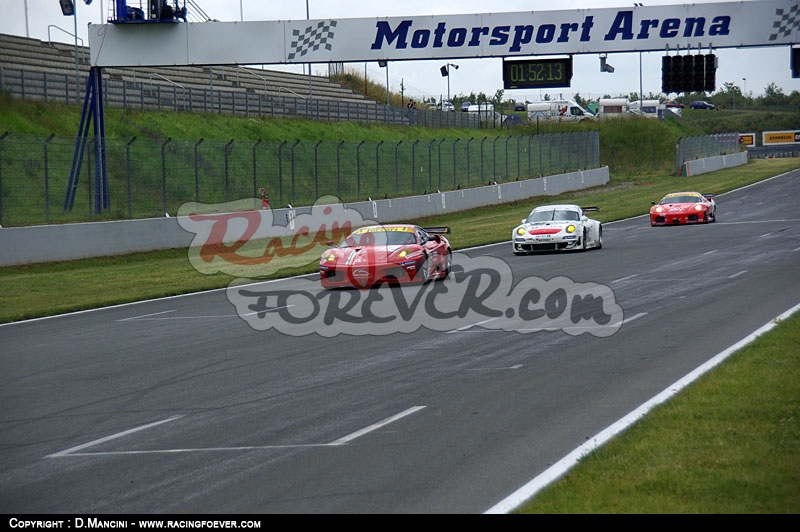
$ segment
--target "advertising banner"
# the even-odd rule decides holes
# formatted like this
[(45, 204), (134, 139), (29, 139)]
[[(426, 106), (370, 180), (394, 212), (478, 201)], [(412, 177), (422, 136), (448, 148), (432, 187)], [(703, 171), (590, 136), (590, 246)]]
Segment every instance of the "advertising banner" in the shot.
[(762, 132), (762, 145), (766, 146), (784, 144), (800, 143), (800, 130), (789, 130), (785, 131), (768, 131)]
[(99, 25), (89, 24), (91, 66), (117, 67), (233, 64), (282, 64), (414, 60), (555, 55), (643, 51), (684, 52), (688, 50), (706, 52), (718, 48), (790, 45), (799, 41), (800, 19), (798, 0), (761, 0), (699, 4), (516, 12), (455, 15), (267, 21), (180, 23), (128, 23), (124, 21)]

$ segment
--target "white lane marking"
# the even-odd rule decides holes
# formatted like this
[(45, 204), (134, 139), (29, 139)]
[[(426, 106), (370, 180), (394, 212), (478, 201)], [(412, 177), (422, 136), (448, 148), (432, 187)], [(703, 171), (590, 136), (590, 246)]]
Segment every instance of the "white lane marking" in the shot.
[(500, 318), (492, 318), (471, 324), (469, 324), (453, 330), (447, 331), (448, 335), (450, 333), (462, 332), (472, 328), (472, 327), (479, 326), (486, 323), (493, 321)]
[(747, 273), (748, 270), (743, 270), (729, 276), (727, 277), (730, 279), (732, 279)]
[(709, 255), (717, 252), (719, 250), (713, 250), (702, 253), (702, 256)]
[[(173, 449), (134, 450), (124, 451), (103, 451), (82, 453), (78, 452), (63, 456), (76, 457), (99, 456), (145, 455), (148, 454), (174, 454), (185, 453), (208, 452), (223, 452), (240, 451), (263, 450), (309, 447), (323, 447), (330, 446), (330, 444), (288, 444), (286, 445), (248, 446), (232, 447), (187, 448)], [(54, 457), (54, 454), (49, 457)]]
[(472, 368), (468, 368), (464, 371), (498, 371), (515, 370), (523, 367), (522, 363), (510, 366), (504, 367), (494, 367)]
[(777, 323), (789, 317), (800, 309), (800, 304), (798, 304), (715, 356), (619, 420), (589, 439), (586, 443), (580, 446), (523, 486), (485, 512), (487, 514), (506, 514), (516, 509), (550, 484), (558, 479), (585, 457), (611, 439), (637, 422), (656, 406), (665, 402), (684, 388), (715, 367), (734, 353), (751, 343), (757, 338), (775, 327)]
[(155, 313), (137, 316), (117, 320), (115, 320), (120, 322), (139, 319), (149, 318), (149, 317), (161, 315), (173, 312), (175, 312), (175, 310), (169, 310), (167, 311), (159, 312)]
[[(173, 310), (163, 312), (121, 319), (116, 321), (121, 322), (134, 320), (139, 321), (175, 320), (205, 319), (234, 318), (241, 317), (237, 314), (215, 315), (185, 316), (153, 317), (172, 312), (176, 312)], [(242, 316), (246, 316), (255, 315), (261, 312), (270, 312), (291, 307), (295, 305), (286, 305), (280, 307), (270, 308), (241, 315)]]
[(630, 317), (624, 318), (622, 324), (627, 324), (637, 319), (646, 315), (647, 315), (647, 312), (641, 312)]
[(427, 407), (423, 406), (414, 406), (404, 411), (357, 431), (336, 440), (327, 445), (336, 446), (345, 444), (355, 439), (375, 430), (416, 412)]
[(112, 435), (105, 437), (52, 454), (47, 456), (48, 458), (55, 457), (63, 457), (84, 449), (131, 434), (181, 418), (181, 415), (177, 415), (166, 419), (141, 426), (131, 429)]
[(800, 219), (796, 218), (788, 218), (786, 219), (781, 219), (759, 220), (741, 221), (737, 221), (715, 222), (716, 224), (721, 225), (728, 225), (751, 224), (763, 224), (761, 223), (776, 224), (787, 223), (800, 221)]
[(294, 444), (226, 447), (191, 448), (115, 451), (79, 452), (90, 447), (159, 425), (183, 417), (179, 415), (163, 420), (145, 425), (102, 438), (55, 453), (45, 456), (49, 458), (87, 456), (130, 455), (184, 453), (199, 452), (220, 452), (241, 451), (312, 447), (321, 447), (340, 446), (348, 443), (364, 435), (374, 431), (425, 408), (427, 406), (415, 406), (329, 443), (321, 444)]
[[(568, 327), (572, 330), (577, 329), (591, 330), (596, 329), (603, 329), (627, 324), (643, 316), (647, 315), (647, 312), (643, 312), (624, 319), (620, 322), (616, 322), (612, 324), (602, 325), (590, 325), (580, 326), (576, 325)], [(530, 332), (553, 331), (558, 329), (548, 328), (533, 328), (531, 329), (517, 329), (518, 332)]]
[(611, 283), (613, 283), (622, 282), (638, 276), (638, 274), (633, 274), (628, 276), (620, 278), (621, 279), (612, 280)]

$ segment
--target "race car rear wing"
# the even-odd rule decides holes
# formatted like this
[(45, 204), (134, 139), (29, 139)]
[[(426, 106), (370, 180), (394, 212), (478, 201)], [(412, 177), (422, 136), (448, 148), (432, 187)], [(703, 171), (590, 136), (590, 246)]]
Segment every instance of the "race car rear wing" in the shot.
[(599, 212), (600, 210), (600, 208), (596, 206), (590, 206), (588, 207), (581, 207), (581, 208), (584, 212), (589, 211)]
[(712, 199), (715, 195), (716, 194), (710, 193), (708, 194), (702, 193), (702, 197), (703, 196), (707, 199)]
[(432, 234), (448, 234), (452, 233), (450, 227), (434, 227), (430, 228), (423, 228), (427, 233)]

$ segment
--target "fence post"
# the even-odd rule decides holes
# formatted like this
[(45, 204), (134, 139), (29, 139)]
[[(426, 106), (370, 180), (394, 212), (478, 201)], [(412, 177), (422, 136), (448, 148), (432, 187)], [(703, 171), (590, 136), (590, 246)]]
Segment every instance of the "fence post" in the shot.
[(44, 142), (44, 167), (45, 173), (44, 177), (45, 183), (45, 211), (46, 221), (49, 222), (49, 166), (48, 147), (49, 143), (55, 136), (55, 134), (51, 134)]
[(379, 161), (380, 161), (379, 151), (381, 146), (384, 142), (382, 139), (376, 146), (376, 196), (379, 196), (380, 192), (379, 180), (380, 178), (380, 165)]
[(467, 164), (467, 172), (466, 170), (467, 177), (466, 182), (467, 186), (469, 185), (470, 181), (470, 171), (471, 167), (470, 158), (470, 144), (474, 141), (474, 137), (471, 137), (467, 142), (466, 154)]
[(357, 156), (356, 160), (357, 166), (357, 193), (356, 200), (360, 199), (361, 171), (360, 148), (366, 141), (362, 141), (357, 145), (356, 152)]
[[(261, 138), (253, 145), (252, 152), (253, 180), (253, 198), (257, 198), (257, 148), (262, 142)], [(257, 200), (254, 200), (254, 204), (255, 208), (258, 208)]]
[[(2, 225), (3, 217), (3, 211), (2, 174), (2, 149), (0, 149), (0, 225)], [(8, 130), (0, 136), (0, 145), (4, 140), (9, 134)]]
[(295, 147), (302, 141), (298, 140), (291, 146), (291, 191), (290, 201), (293, 205), (296, 201), (295, 196)]
[(226, 204), (229, 203), (229, 156), (234, 140), (232, 139), (224, 146), (225, 178), (225, 198)]
[[(341, 203), (342, 200), (341, 195), (341, 175), (340, 160), (341, 162), (340, 154), (340, 150), (345, 141), (340, 141), (337, 146), (337, 197)], [(348, 107), (349, 110), (349, 104)]]
[(460, 140), (460, 138), (457, 138), (453, 143), (452, 151), (453, 155), (453, 188), (455, 189), (457, 185), (456, 159), (456, 148), (457, 144)]
[(483, 184), (484, 180), (484, 142), (489, 138), (485, 136), (481, 141), (480, 165), (481, 167), (480, 171), (481, 181)]
[(314, 170), (315, 192), (315, 202), (319, 197), (319, 193), (318, 186), (319, 182), (318, 178), (319, 174), (318, 169), (318, 146), (324, 141), (318, 141), (315, 146), (314, 151)]
[(508, 159), (509, 161), (508, 152), (508, 147), (509, 141), (511, 138), (511, 136), (507, 136), (509, 137), (506, 137), (505, 146), (505, 168), (506, 180), (510, 180), (510, 175), (509, 166)]
[(129, 218), (132, 218), (132, 202), (131, 179), (131, 161), (130, 152), (131, 146), (136, 140), (135, 135), (126, 145), (126, 178), (127, 196), (128, 214)]
[(412, 163), (411, 161), (412, 169), (412, 191), (411, 189), (412, 195), (415, 191), (415, 176), (416, 172), (415, 157), (415, 152), (416, 146), (420, 141), (418, 138), (412, 145)]
[(194, 150), (194, 158), (195, 180), (195, 197), (196, 203), (200, 203), (199, 196), (199, 170), (198, 151), (200, 144), (205, 140), (202, 138), (197, 142), (195, 143)]
[(169, 138), (162, 144), (161, 154), (162, 156), (162, 194), (163, 214), (166, 215), (168, 211), (167, 210), (167, 204), (166, 181), (166, 158), (165, 154), (167, 145), (173, 139)]
[(284, 141), (279, 145), (278, 154), (279, 180), (279, 203), (283, 206), (282, 185), (283, 181), (282, 162), (282, 152), (283, 146), (289, 141)]
[[(433, 145), (436, 141), (435, 139), (430, 141), (428, 148), (429, 150), (429, 162), (428, 171), (429, 181), (428, 192), (431, 192), (432, 188), (432, 149)], [(427, 110), (425, 114), (430, 114)]]
[(398, 195), (399, 191), (399, 156), (398, 154), (399, 148), (403, 141), (401, 140), (395, 145), (395, 195)]

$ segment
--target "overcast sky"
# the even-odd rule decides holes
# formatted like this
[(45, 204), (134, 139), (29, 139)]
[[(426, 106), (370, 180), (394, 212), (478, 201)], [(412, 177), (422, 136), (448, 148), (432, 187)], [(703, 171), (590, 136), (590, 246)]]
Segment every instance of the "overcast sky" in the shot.
[[(632, 6), (634, 2), (609, 0), (562, 0), (558, 2), (539, 0), (438, 0), (434, 1), (406, 0), (280, 0), (193, 0), (210, 18), (224, 21), (305, 20), (308, 11), (311, 18), (347, 18), (511, 12), (556, 9), (560, 10)], [(0, 33), (32, 37), (37, 39), (75, 43), (74, 28), (77, 21), (79, 42), (88, 44), (87, 25), (105, 23), (113, 0), (94, 0), (87, 6), (84, 0), (76, 0), (77, 17), (64, 17), (58, 0), (0, 0), (3, 15), (0, 19)], [(536, 101), (544, 94), (569, 98), (575, 93), (586, 99), (595, 100), (606, 94), (617, 96), (640, 92), (640, 53), (609, 54), (608, 61), (615, 69), (615, 73), (601, 73), (598, 54), (574, 55), (574, 72), (571, 87), (542, 90), (506, 90), (504, 97), (510, 99)], [(717, 89), (731, 82), (751, 97), (761, 95), (769, 84), (774, 82), (787, 95), (800, 88), (800, 79), (791, 78), (789, 47), (781, 46), (752, 49), (718, 49)], [(404, 96), (447, 98), (447, 79), (439, 71), (445, 60), (395, 62), (389, 64), (389, 85), (392, 92), (400, 92), (402, 83)], [(450, 69), (450, 96), (483, 92), (490, 97), (503, 87), (500, 58), (453, 60), (459, 69)], [(641, 81), (644, 95), (661, 93), (661, 52), (641, 53)], [(381, 85), (386, 84), (386, 70), (373, 63), (347, 64)], [(645, 6), (710, 3), (715, 0), (676, 1), (644, 0)], [(278, 67), (303, 73), (303, 66)], [(314, 73), (327, 72), (326, 67), (314, 66)], [(128, 5), (139, 5), (139, 0), (129, 0)]]

